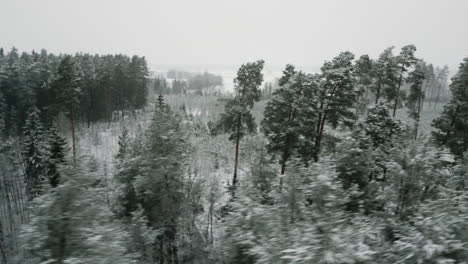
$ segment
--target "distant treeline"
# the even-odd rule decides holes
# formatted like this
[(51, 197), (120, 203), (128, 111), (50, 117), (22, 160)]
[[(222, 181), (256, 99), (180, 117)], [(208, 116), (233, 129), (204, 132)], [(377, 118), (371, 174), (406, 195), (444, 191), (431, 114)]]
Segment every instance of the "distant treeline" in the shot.
[(202, 73), (204, 74), (197, 74), (189, 72), (179, 72), (174, 70), (170, 70), (167, 74), (167, 79), (174, 79), (170, 83), (164, 78), (160, 76), (155, 77), (153, 88), (156, 93), (163, 94), (181, 94), (192, 93), (202, 95), (207, 93), (206, 89), (211, 89), (223, 85), (223, 81), (222, 76), (217, 75), (207, 72)]
[(50, 122), (60, 111), (71, 110), (76, 121), (84, 121), (88, 123), (99, 120), (110, 120), (114, 111), (121, 111), (142, 108), (147, 101), (148, 67), (144, 57), (120, 55), (94, 55), (82, 53), (71, 55), (49, 53), (45, 50), (20, 53), (14, 48), (7, 52), (0, 48), (0, 106), (4, 121), (4, 131), (8, 134), (23, 127), (26, 114), (31, 107), (37, 107), (40, 111), (43, 122)]

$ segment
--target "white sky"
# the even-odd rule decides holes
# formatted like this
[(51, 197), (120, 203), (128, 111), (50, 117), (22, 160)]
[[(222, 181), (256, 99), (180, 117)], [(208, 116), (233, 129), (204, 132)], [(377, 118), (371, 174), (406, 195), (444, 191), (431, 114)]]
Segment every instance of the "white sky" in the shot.
[(417, 46), (419, 56), (437, 65), (448, 64), (453, 72), (464, 57), (468, 56), (468, 0), (290, 0), (286, 1), (266, 0), (101, 0), (0, 0), (0, 47), (10, 48), (15, 45), (20, 51), (45, 48), (53, 52), (63, 52), (120, 53), (144, 55), (151, 64), (192, 65), (238, 65), (244, 62), (261, 58), (271, 65), (283, 66), (286, 62), (304, 66), (317, 66), (344, 50), (349, 50), (358, 55), (365, 53), (375, 57), (385, 48), (392, 45), (399, 47), (411, 43)]

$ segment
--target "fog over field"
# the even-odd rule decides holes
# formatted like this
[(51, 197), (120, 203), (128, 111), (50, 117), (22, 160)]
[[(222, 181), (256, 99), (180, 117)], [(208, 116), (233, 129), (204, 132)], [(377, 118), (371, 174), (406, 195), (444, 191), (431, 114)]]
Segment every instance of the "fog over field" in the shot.
[(246, 61), (262, 58), (270, 65), (282, 67), (288, 62), (303, 67), (320, 67), (322, 63), (343, 50), (349, 50), (357, 54), (368, 54), (375, 58), (385, 46), (394, 45), (398, 48), (412, 42), (418, 47), (420, 56), (437, 65), (448, 65), (452, 69), (457, 69), (461, 57), (468, 55), (468, 35), (466, 31), (468, 3), (463, 0), (436, 1), (432, 0), (412, 0), (380, 1), (368, 0), (346, 1), (341, 0), (319, 1), (296, 0), (287, 3), (279, 0), (251, 0), (228, 1), (208, 0), (194, 1), (180, 0), (174, 1), (144, 0), (128, 1), (124, 0), (76, 1), (48, 0), (37, 1), (23, 0), (2, 0), (1, 5), (0, 46), (8, 48), (15, 46), (21, 50), (38, 50), (45, 48), (54, 53), (74, 53), (79, 51), (99, 54), (118, 53), (144, 55), (151, 64), (202, 65), (214, 64), (238, 66)]
[(468, 0), (312, 0), (171, 0), (0, 0), (0, 264), (377, 264), (468, 264)]

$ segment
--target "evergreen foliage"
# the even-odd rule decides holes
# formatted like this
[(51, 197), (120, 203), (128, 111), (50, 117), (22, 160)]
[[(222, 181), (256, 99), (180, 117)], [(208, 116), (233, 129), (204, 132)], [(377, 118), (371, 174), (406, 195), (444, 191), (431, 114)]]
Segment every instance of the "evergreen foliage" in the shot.
[(17, 129), (24, 127), (24, 123), (28, 110), (35, 105), (41, 112), (41, 120), (49, 122), (53, 119), (59, 109), (70, 111), (72, 105), (76, 121), (82, 120), (88, 123), (100, 120), (111, 120), (113, 111), (140, 109), (145, 105), (148, 92), (148, 68), (145, 58), (135, 56), (131, 58), (123, 55), (106, 55), (102, 56), (78, 53), (74, 55), (55, 55), (46, 51), (26, 53), (19, 54), (17, 49), (13, 48), (0, 59), (0, 91), (3, 95), (4, 103), (2, 114), (4, 115), (4, 129), (7, 134), (14, 135)]
[(302, 155), (306, 161), (309, 158), (315, 134), (310, 129), (310, 124), (317, 123), (317, 99), (318, 87), (315, 76), (296, 71), (292, 65), (287, 65), (279, 82), (281, 85), (273, 94), (272, 99), (267, 103), (264, 113), (264, 118), (262, 122), (262, 130), (269, 141), (267, 147), (270, 152), (280, 154), (281, 174), (284, 174), (286, 167), (286, 163), (290, 156), (295, 152)]
[(234, 173), (232, 182), (232, 186), (235, 188), (237, 181), (238, 162), (240, 143), (241, 138), (247, 134), (256, 132), (256, 124), (251, 112), (255, 102), (260, 99), (261, 92), (259, 88), (263, 80), (263, 76), (262, 72), (264, 64), (263, 59), (255, 62), (243, 64), (239, 69), (237, 73), (237, 76), (234, 81), (235, 85), (235, 97), (226, 101), (225, 108), (225, 112), (220, 115), (220, 119), (214, 124), (210, 125), (213, 133), (218, 133), (220, 132), (229, 134), (229, 140), (234, 141), (235, 143), (235, 156)]
[(180, 119), (166, 105), (162, 104), (155, 111), (153, 121), (146, 132), (140, 149), (135, 148), (126, 155), (117, 178), (122, 186), (119, 202), (123, 205), (120, 214), (130, 220), (133, 215), (139, 214), (146, 219), (149, 228), (159, 233), (152, 242), (153, 250), (148, 258), (161, 263), (178, 263), (179, 256), (178, 247), (179, 227), (184, 199), (183, 194), (187, 161), (190, 148), (184, 134)]
[(44, 129), (39, 117), (39, 110), (36, 108), (32, 108), (28, 114), (28, 117), (24, 129), (24, 133), (22, 157), (24, 169), (26, 190), (29, 200), (30, 200), (42, 193), (42, 186), (47, 178), (48, 174), (48, 165), (50, 161), (49, 148)]
[(444, 146), (449, 148), (453, 154), (460, 158), (463, 157), (463, 153), (468, 149), (468, 87), (467, 83), (468, 81), (468, 58), (465, 58), (463, 62), (461, 63), (457, 74), (453, 77), (450, 85), (450, 89), (452, 93), (452, 99), (445, 107), (440, 117), (433, 121), (433, 126), (437, 129), (433, 133), (434, 141), (440, 146)]
[(404, 73), (408, 71), (409, 68), (416, 64), (417, 60), (419, 60), (415, 57), (414, 53), (416, 52), (416, 47), (413, 45), (407, 45), (403, 47), (402, 48), (400, 52), (400, 53), (396, 58), (397, 67), (399, 71), (399, 77), (398, 79), (396, 93), (393, 94), (394, 100), (393, 113), (393, 117), (395, 117), (400, 97), (400, 90), (403, 83), (404, 77)]
[(396, 61), (393, 51), (394, 47), (393, 46), (386, 49), (381, 53), (376, 61), (375, 66), (372, 73), (375, 79), (374, 84), (371, 88), (375, 95), (375, 104), (377, 104), (381, 98), (385, 96), (389, 101), (393, 98), (392, 91), (396, 90), (395, 89), (396, 77), (397, 68)]
[[(30, 222), (24, 228), (22, 237), (25, 248), (29, 253), (24, 261), (33, 261), (36, 263), (136, 263), (136, 255), (128, 253), (125, 245), (129, 235), (118, 222), (112, 219), (112, 214), (106, 204), (103, 186), (97, 182), (98, 178), (91, 164), (79, 164), (77, 168), (69, 167), (59, 171), (64, 181), (56, 187), (35, 198), (32, 202), (32, 206)], [(83, 167), (88, 166), (89, 170)]]
[(421, 66), (417, 65), (414, 71), (410, 73), (407, 81), (411, 83), (409, 95), (407, 99), (408, 113), (409, 117), (415, 119), (415, 140), (418, 135), (418, 129), (421, 116), (421, 111), (422, 111), (424, 95), (423, 90), (423, 83), (425, 78), (424, 73), (421, 68)]
[(124, 159), (129, 151), (130, 145), (130, 138), (128, 132), (128, 131), (124, 126), (123, 131), (121, 136), (119, 136), (118, 141), (119, 148), (116, 158), (120, 161), (124, 160)]
[(357, 98), (357, 94), (353, 85), (353, 63), (354, 55), (347, 51), (341, 53), (331, 61), (325, 62), (321, 69), (321, 73), (319, 77), (318, 110), (318, 119), (315, 125), (316, 132), (313, 156), (314, 161), (318, 161), (325, 129), (327, 123), (335, 128), (340, 124), (350, 127), (354, 124), (356, 117), (353, 109)]
[[(407, 45), (395, 57), (389, 47), (375, 60), (364, 54), (356, 60), (352, 53), (344, 52), (324, 63), (319, 72), (310, 75), (287, 64), (280, 79), (264, 84), (262, 89), (264, 61), (243, 64), (238, 70), (233, 95), (216, 102), (216, 96), (162, 95), (166, 93), (205, 93), (204, 88), (220, 84), (215, 75), (170, 72), (167, 77), (173, 79), (172, 91), (165, 78), (157, 77), (151, 84), (155, 91), (148, 91), (148, 71), (144, 57), (103, 56), (83, 54), (54, 56), (45, 51), (19, 54), (15, 49), (5, 54), (0, 48), (0, 230), (0, 263), (55, 263), (59, 264), (100, 263), (184, 264), (197, 263), (345, 263), (365, 264), (464, 263), (468, 260), (467, 242), (468, 196), (468, 93), (468, 59), (464, 60), (451, 83), (452, 98), (438, 118), (434, 120), (432, 138), (424, 134), (432, 107), (443, 100), (448, 70), (415, 58), (415, 46)], [(76, 147), (97, 158), (75, 155), (76, 162), (70, 162), (66, 143), (69, 139), (75, 149), (75, 137), (79, 139)], [(153, 100), (154, 113), (151, 121), (145, 110), (132, 118), (125, 116), (128, 110), (143, 108), (147, 100)], [(102, 119), (108, 122), (87, 127), (81, 125)], [(64, 115), (70, 122), (70, 128), (58, 122)], [(404, 107), (409, 115), (395, 114), (398, 107)], [(257, 120), (261, 120), (260, 134), (256, 134)], [(110, 122), (115, 115), (123, 116), (118, 122)], [(412, 118), (415, 122), (415, 134), (409, 124)], [(232, 182), (230, 176), (232, 163), (235, 167)], [(86, 143), (93, 136), (93, 148)], [(216, 122), (207, 122), (220, 113)]]
[(57, 112), (63, 111), (71, 123), (72, 141), (72, 146), (73, 162), (76, 163), (76, 135), (75, 137), (77, 122), (77, 118), (82, 95), (81, 86), (81, 76), (71, 56), (65, 56), (60, 62), (58, 69), (58, 77), (51, 82), (51, 89), (55, 102), (54, 107)]
[(60, 136), (55, 126), (52, 125), (48, 131), (48, 139), (50, 155), (50, 159), (48, 171), (48, 176), (49, 182), (52, 187), (57, 187), (61, 180), (61, 177), (58, 168), (58, 166), (65, 164), (66, 160), (66, 153), (67, 151), (66, 146), (67, 144), (64, 138)]
[(375, 61), (371, 59), (368, 55), (361, 55), (355, 62), (354, 70), (355, 84), (355, 90), (357, 91), (358, 103), (357, 108), (358, 106), (358, 111), (362, 112), (366, 107), (369, 103), (369, 93), (373, 83), (373, 72), (375, 65)]

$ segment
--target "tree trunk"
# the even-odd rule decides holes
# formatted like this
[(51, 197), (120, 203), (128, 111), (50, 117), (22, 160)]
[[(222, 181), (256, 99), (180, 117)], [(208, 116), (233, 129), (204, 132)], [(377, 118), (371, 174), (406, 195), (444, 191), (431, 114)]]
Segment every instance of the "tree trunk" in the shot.
[(164, 242), (163, 237), (160, 242), (159, 240), (160, 245), (159, 243), (159, 262), (160, 264), (164, 264), (164, 259), (165, 261), (164, 254)]
[(395, 98), (394, 106), (393, 111), (393, 117), (395, 117), (397, 108), (398, 105), (400, 92), (404, 69), (402, 68), (400, 73), (399, 80), (398, 84), (397, 91)]
[(210, 201), (209, 207), (207, 223), (206, 230), (206, 239), (210, 245), (213, 243), (213, 219), (214, 201), (214, 195), (213, 190), (211, 190), (209, 203)]
[(415, 123), (415, 134), (414, 138), (416, 141), (418, 136), (419, 122), (420, 122), (419, 118), (416, 118)]
[(281, 162), (281, 166), (279, 186), (279, 191), (282, 192), (283, 180), (286, 167), (286, 163), (289, 155), (288, 156), (289, 150), (288, 141), (287, 139), (285, 146), (282, 156)]
[(440, 96), (440, 95), (442, 84), (439, 84), (439, 86), (436, 98), (434, 104), (434, 108), (432, 109), (436, 109)]
[[(324, 128), (326, 117), (326, 113), (328, 112), (329, 108), (329, 99), (326, 105), (323, 98), (320, 107), (319, 118), (316, 133), (317, 131), (317, 135), (315, 139), (315, 147), (314, 151), (313, 156), (314, 161), (317, 162), (319, 158), (318, 156), (320, 152), (321, 141), (322, 139)], [(337, 87), (335, 86), (334, 86), (329, 98), (333, 98)]]
[[(280, 192), (281, 192), (283, 184), (283, 176), (285, 172), (286, 167), (286, 163), (289, 157), (289, 153), (291, 141), (291, 135), (288, 133), (286, 136), (286, 141), (283, 150), (282, 158), (281, 162), (280, 181)], [(295, 109), (293, 108), (290, 112), (288, 118), (288, 124), (294, 119), (295, 113)]]
[(455, 115), (453, 117), (449, 128), (446, 134), (446, 136), (443, 143), (446, 144), (449, 138), (450, 138), (451, 130), (455, 124), (456, 120), (458, 117), (458, 112), (460, 108), (460, 105), (457, 105), (457, 107), (455, 111)]
[(324, 126), (326, 118), (326, 113), (324, 112), (322, 117), (320, 118), (319, 119), (318, 129), (318, 133), (316, 137), (315, 144), (315, 148), (313, 156), (315, 162), (318, 162), (321, 145), (321, 141), (323, 136)]
[(87, 117), (87, 128), (90, 128), (90, 110), (88, 110), (86, 115)]
[(213, 229), (213, 217), (214, 207), (214, 203), (213, 201), (211, 208), (212, 206), (210, 214), (210, 244), (213, 244), (214, 240)]
[(75, 166), (76, 164), (76, 147), (75, 130), (75, 122), (74, 113), (72, 109), (70, 112), (70, 115), (71, 128), (72, 136), (72, 148), (73, 160)]
[(434, 88), (434, 83), (433, 79), (430, 83), (429, 88), (430, 86), (429, 95), (429, 107), (431, 107), (433, 102)]
[(422, 97), (423, 95), (421, 106), (421, 108), (424, 108), (424, 104), (426, 99), (427, 86), (427, 82), (424, 81), (423, 84), (424, 90), (422, 92)]
[(239, 154), (240, 137), (241, 121), (241, 115), (239, 115), (238, 120), (236, 137), (235, 148), (235, 156), (234, 173), (232, 182), (233, 188), (235, 188), (237, 184), (237, 173)]
[(286, 164), (288, 156), (288, 152), (289, 148), (287, 147), (286, 147), (283, 153), (282, 158), (281, 170), (280, 174), (283, 175), (284, 175), (286, 166)]
[(377, 88), (376, 95), (375, 104), (377, 104), (380, 98), (381, 90), (381, 77), (379, 77), (379, 80)]
[(67, 231), (63, 230), (62, 231), (59, 239), (58, 252), (58, 263), (61, 264), (65, 262), (63, 262), (65, 259), (65, 252), (67, 240), (65, 232)]
[(415, 140), (416, 140), (418, 136), (418, 132), (420, 120), (422, 109), (422, 99), (423, 95), (422, 92), (419, 96), (418, 100), (417, 113), (417, 117), (415, 121)]
[(2, 220), (0, 217), (0, 251), (3, 261), (3, 263), (7, 264), (8, 262), (5, 249), (4, 248), (5, 241), (4, 238), (3, 229)]

